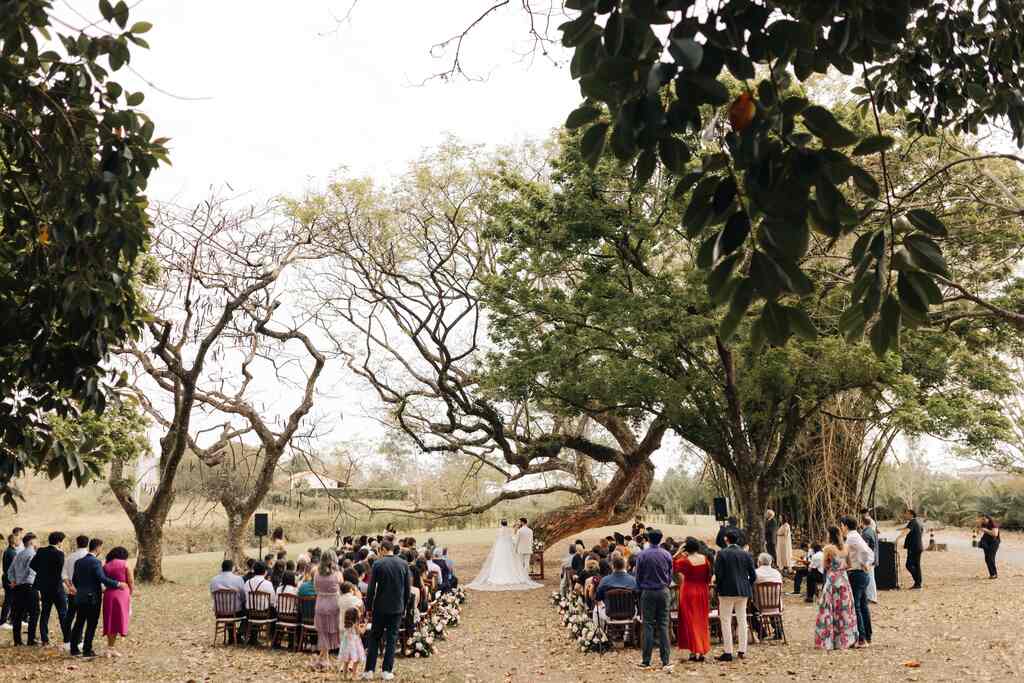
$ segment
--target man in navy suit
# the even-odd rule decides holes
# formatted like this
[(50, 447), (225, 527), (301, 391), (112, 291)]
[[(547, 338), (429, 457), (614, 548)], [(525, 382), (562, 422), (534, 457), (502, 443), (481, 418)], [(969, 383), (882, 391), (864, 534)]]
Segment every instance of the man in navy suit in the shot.
[[(93, 640), (100, 615), (102, 602), (102, 590), (104, 586), (108, 588), (127, 588), (126, 584), (111, 579), (105, 575), (101, 562), (98, 557), (103, 543), (102, 539), (94, 538), (89, 542), (89, 553), (75, 563), (72, 581), (75, 588), (76, 615), (71, 635), (71, 656), (94, 657)], [(82, 635), (83, 626), (85, 630), (83, 642)], [(78, 646), (82, 642), (81, 652)]]

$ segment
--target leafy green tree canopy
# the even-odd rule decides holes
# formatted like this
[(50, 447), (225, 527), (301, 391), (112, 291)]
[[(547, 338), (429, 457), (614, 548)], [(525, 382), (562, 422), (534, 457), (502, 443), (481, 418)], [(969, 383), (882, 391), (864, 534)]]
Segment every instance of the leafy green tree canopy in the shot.
[[(659, 164), (676, 177), (675, 197), (687, 200), (680, 231), (693, 240), (709, 226), (717, 229), (701, 266), (711, 272), (708, 280), (719, 284), (736, 320), (757, 300), (765, 300), (757, 330), (773, 344), (783, 344), (806, 323), (797, 309), (776, 302), (809, 293), (813, 285), (799, 262), (807, 252), (811, 230), (838, 241), (877, 213), (887, 220), (847, 248), (855, 267), (853, 295), (840, 323), (847, 337), (859, 337), (870, 324), (871, 347), (880, 355), (898, 346), (900, 329), (921, 322), (941, 299), (937, 286), (952, 277), (939, 243), (948, 233), (940, 213), (910, 206), (919, 186), (900, 187), (888, 176), (887, 153), (896, 141), (883, 124), (882, 115), (906, 112), (905, 129), (913, 136), (952, 128), (972, 134), (991, 122), (1008, 120), (1017, 144), (1024, 144), (1024, 75), (1017, 66), (1024, 56), (1024, 1), (986, 0), (971, 3), (916, 0), (729, 0), (713, 3), (690, 0), (568, 0), (565, 5), (580, 14), (561, 26), (563, 45), (575, 49), (570, 71), (586, 100), (565, 121), (569, 129), (583, 129), (580, 152), (595, 166), (607, 145), (622, 162), (633, 162), (633, 186), (648, 184)], [(859, 67), (862, 83), (853, 90), (873, 117), (874, 130), (858, 132), (843, 124), (829, 101), (814, 102), (790, 90), (794, 76), (800, 81), (835, 70), (851, 76)], [(879, 158), (879, 171), (873, 174), (857, 161)], [(725, 84), (730, 76), (743, 84), (738, 97)], [(861, 210), (854, 207), (853, 192), (869, 201)], [(683, 137), (700, 133), (702, 143)]]
[(166, 158), (165, 139), (154, 139), (154, 123), (138, 109), (144, 94), (127, 91), (110, 76), (130, 61), (130, 46), (149, 47), (142, 35), (152, 28), (148, 22), (128, 23), (129, 9), (125, 2), (98, 4), (104, 21), (79, 31), (53, 33), (52, 3), (48, 0), (1, 0), (0, 5), (0, 351), (0, 494), (5, 504), (13, 504), (18, 492), (10, 483), (27, 469), (43, 467), (70, 482), (82, 482), (94, 470), (72, 449), (52, 449), (53, 437), (43, 413), (72, 414), (78, 406), (101, 412), (106, 404), (102, 363), (110, 348), (138, 332), (141, 307), (131, 277), (136, 259), (145, 249), (149, 228), (145, 190), (150, 173)]

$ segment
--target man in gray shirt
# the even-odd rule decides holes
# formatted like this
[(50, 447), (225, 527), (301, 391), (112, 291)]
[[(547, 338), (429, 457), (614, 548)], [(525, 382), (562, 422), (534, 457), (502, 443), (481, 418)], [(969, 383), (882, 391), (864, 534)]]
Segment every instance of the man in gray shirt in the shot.
[(11, 565), (7, 577), (13, 591), (14, 603), (12, 613), (13, 641), (15, 646), (22, 646), (21, 627), (21, 620), (27, 617), (27, 641), (30, 646), (35, 646), (39, 612), (39, 595), (34, 585), (36, 572), (30, 568), (30, 564), (36, 553), (36, 536), (30, 532), (22, 538), (23, 548), (18, 553)]
[(241, 615), (244, 611), (245, 607), (246, 591), (245, 582), (241, 576), (233, 572), (234, 565), (232, 560), (228, 559), (223, 561), (221, 565), (221, 572), (212, 578), (209, 585), (209, 589), (211, 593), (218, 590), (231, 590), (236, 592), (237, 597), (236, 610), (236, 614)]

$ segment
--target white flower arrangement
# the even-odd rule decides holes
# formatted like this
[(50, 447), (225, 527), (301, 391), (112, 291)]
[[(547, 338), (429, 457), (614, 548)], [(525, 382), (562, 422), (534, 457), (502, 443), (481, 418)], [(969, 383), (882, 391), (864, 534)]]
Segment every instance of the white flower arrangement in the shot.
[(576, 641), (581, 652), (603, 652), (610, 649), (611, 643), (603, 629), (593, 622), (590, 615), (590, 611), (581, 596), (574, 594), (567, 597), (554, 592), (551, 597), (551, 602), (558, 610), (568, 635)]

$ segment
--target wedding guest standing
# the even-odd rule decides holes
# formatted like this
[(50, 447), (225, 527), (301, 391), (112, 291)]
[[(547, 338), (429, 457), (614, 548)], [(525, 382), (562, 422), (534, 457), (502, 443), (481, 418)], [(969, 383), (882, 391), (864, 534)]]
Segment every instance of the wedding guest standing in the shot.
[(11, 629), (10, 618), (12, 612), (14, 601), (14, 596), (13, 587), (8, 578), (8, 572), (18, 552), (16, 545), (16, 537), (13, 533), (7, 536), (7, 546), (4, 550), (2, 557), (2, 584), (4, 591), (4, 600), (2, 608), (0, 611), (0, 625), (5, 629)]
[(878, 542), (877, 525), (870, 515), (869, 511), (865, 509), (861, 511), (860, 534), (876, 558), (868, 574), (869, 581), (866, 593), (867, 600), (871, 603), (878, 603), (877, 588), (875, 576), (875, 567), (877, 563)]
[(338, 648), (340, 639), (340, 608), (339, 603), (341, 578), (338, 573), (336, 556), (333, 550), (328, 549), (322, 553), (318, 570), (314, 579), (317, 595), (315, 606), (314, 624), (317, 630), (320, 659), (317, 664), (322, 667), (329, 664), (328, 652)]
[(127, 637), (131, 608), (131, 594), (133, 590), (133, 575), (127, 564), (129, 554), (126, 548), (117, 546), (107, 554), (104, 572), (109, 578), (120, 583), (119, 587), (106, 589), (103, 596), (103, 631), (107, 638), (109, 656), (119, 656), (114, 647), (118, 636)]
[(709, 585), (711, 581), (712, 571), (707, 557), (700, 552), (700, 543), (696, 538), (688, 537), (673, 562), (673, 572), (683, 575), (679, 591), (677, 648), (690, 651), (689, 661), (703, 662), (710, 648), (709, 613)]
[(792, 567), (793, 561), (792, 532), (791, 526), (786, 518), (780, 514), (779, 517), (779, 525), (776, 536), (776, 540), (777, 558), (776, 565), (779, 570), (783, 572), (787, 571)]
[(978, 517), (978, 527), (982, 535), (979, 541), (979, 547), (983, 550), (985, 561), (989, 574), (989, 579), (997, 579), (996, 556), (1000, 543), (1000, 530), (998, 525), (991, 516), (987, 514), (983, 514)]
[(277, 559), (278, 554), (282, 552), (287, 552), (287, 540), (286, 540), (283, 527), (278, 526), (273, 532), (270, 546), (270, 550), (273, 554), (275, 559)]
[(67, 598), (62, 577), (64, 566), (64, 554), (58, 546), (65, 540), (65, 533), (54, 531), (48, 535), (48, 545), (38, 550), (30, 562), (30, 568), (36, 572), (34, 585), (41, 598), (41, 607), (39, 625), (39, 635), (43, 646), (49, 645), (49, 621), (52, 609), (56, 608), (63, 643), (69, 643), (69, 628), (66, 622), (67, 614)]
[(716, 545), (721, 549), (727, 547), (726, 536), (728, 533), (733, 532), (734, 536), (737, 540), (736, 544), (742, 547), (746, 546), (746, 538), (744, 533), (738, 526), (738, 522), (737, 518), (732, 516), (727, 519), (726, 524), (719, 528), (716, 538)]
[(375, 670), (382, 638), (385, 644), (381, 676), (385, 681), (393, 679), (395, 649), (400, 621), (408, 605), (410, 596), (409, 589), (410, 583), (409, 566), (405, 561), (392, 555), (393, 547), (391, 541), (383, 541), (380, 546), (380, 556), (373, 564), (367, 590), (366, 602), (370, 615), (371, 627), (366, 649), (367, 653), (366, 666), (362, 679), (371, 679)]
[(777, 559), (776, 543), (779, 526), (779, 522), (773, 510), (767, 509), (765, 513), (765, 550), (775, 559)]
[[(72, 582), (75, 564), (88, 554), (89, 536), (79, 535), (76, 539), (76, 549), (67, 555), (62, 572), (62, 578), (67, 596), (66, 630), (69, 637), (70, 636), (76, 613), (76, 604), (74, 599), (75, 589)], [(64, 650), (71, 650), (70, 640), (66, 640)]]
[(904, 517), (908, 524), (900, 533), (900, 538), (904, 538), (904, 548), (906, 552), (906, 567), (914, 582), (910, 588), (915, 591), (922, 588), (921, 556), (923, 552), (923, 527), (914, 510), (908, 508), (904, 513)]
[(13, 640), (16, 647), (22, 645), (21, 625), (22, 619), (27, 619), (27, 642), (30, 647), (36, 645), (36, 635), (39, 605), (39, 597), (35, 585), (35, 572), (30, 565), (36, 553), (36, 536), (28, 532), (22, 539), (23, 547), (17, 554), (7, 574), (7, 578), (12, 586), (14, 601), (12, 612)]
[(671, 672), (669, 630), (670, 593), (669, 589), (672, 579), (672, 557), (661, 545), (663, 534), (659, 529), (648, 529), (647, 536), (650, 546), (637, 555), (635, 572), (638, 588), (641, 592), (640, 604), (644, 634), (641, 668), (650, 669), (654, 643), (658, 643), (661, 662), (664, 672)]
[(75, 564), (72, 581), (75, 589), (76, 615), (71, 634), (71, 656), (95, 657), (93, 641), (101, 612), (103, 588), (112, 589), (120, 588), (126, 589), (127, 585), (107, 577), (98, 556), (101, 551), (103, 540), (96, 538), (89, 541), (89, 553)]
[(874, 553), (858, 531), (856, 520), (850, 516), (844, 516), (838, 521), (846, 547), (846, 562), (848, 577), (851, 587), (857, 619), (858, 633), (857, 647), (864, 647), (870, 644), (872, 635), (871, 615), (867, 598), (867, 590), (869, 583), (869, 575), (874, 562)]
[(738, 657), (745, 658), (748, 642), (747, 613), (747, 603), (752, 595), (752, 586), (756, 579), (756, 572), (753, 557), (737, 544), (738, 539), (735, 532), (731, 531), (725, 535), (726, 546), (717, 554), (714, 567), (715, 580), (719, 598), (719, 612), (722, 634), (724, 653), (716, 657), (718, 661), (728, 662), (733, 660), (732, 620), (735, 615), (739, 630), (738, 639)]
[(820, 649), (846, 649), (854, 646), (858, 638), (858, 627), (853, 595), (847, 575), (844, 558), (846, 554), (846, 550), (837, 527), (830, 527), (828, 531), (829, 543), (824, 547), (823, 558), (825, 576), (815, 626), (815, 646)]

